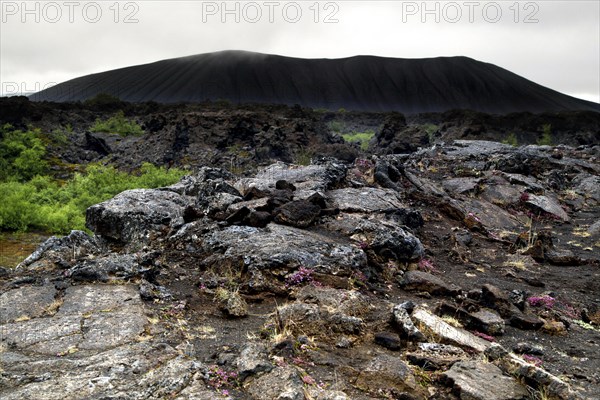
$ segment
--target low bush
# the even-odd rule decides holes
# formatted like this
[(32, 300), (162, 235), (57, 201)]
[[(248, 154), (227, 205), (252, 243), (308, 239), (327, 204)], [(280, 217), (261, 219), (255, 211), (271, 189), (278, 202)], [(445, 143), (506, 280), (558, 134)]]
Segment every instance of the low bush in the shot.
[(144, 133), (143, 129), (135, 121), (131, 121), (125, 117), (123, 111), (118, 111), (114, 116), (103, 121), (99, 119), (96, 120), (94, 125), (89, 129), (94, 132), (101, 132), (117, 134), (124, 137), (131, 136), (138, 136)]
[(543, 145), (552, 146), (553, 144), (552, 132), (552, 128), (551, 124), (546, 124), (542, 126), (542, 134), (541, 138), (538, 139), (537, 144), (539, 145)]
[(26, 182), (10, 181), (0, 183), (0, 196), (3, 200), (0, 204), (0, 229), (23, 231), (33, 229), (43, 230), (52, 233), (67, 233), (73, 229), (85, 229), (85, 210), (90, 206), (106, 200), (125, 190), (137, 188), (148, 188), (164, 186), (176, 183), (186, 172), (178, 169), (166, 169), (145, 163), (137, 174), (130, 174), (119, 171), (112, 166), (88, 165), (85, 174), (77, 174), (65, 184), (61, 185), (47, 176), (36, 176)]
[(514, 147), (518, 147), (518, 140), (515, 133), (513, 132), (509, 134), (502, 142), (504, 144), (510, 145)]
[(30, 129), (26, 131), (16, 130), (10, 125), (6, 124), (0, 128), (0, 181), (25, 181), (45, 172), (47, 168), (47, 164), (44, 158), (46, 152), (46, 148), (41, 138), (41, 133), (39, 129)]

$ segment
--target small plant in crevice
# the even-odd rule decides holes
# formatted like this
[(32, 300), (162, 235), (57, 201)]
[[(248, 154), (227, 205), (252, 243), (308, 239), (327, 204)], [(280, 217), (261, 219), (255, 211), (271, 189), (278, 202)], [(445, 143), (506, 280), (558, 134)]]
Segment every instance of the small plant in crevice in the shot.
[(343, 122), (335, 120), (333, 121), (331, 121), (328, 125), (330, 130), (336, 133), (341, 133), (344, 128), (345, 127)]
[(302, 383), (308, 387), (312, 387), (320, 391), (325, 390), (328, 385), (322, 381), (318, 381), (309, 374), (305, 372), (303, 373), (302, 374)]
[[(421, 387), (426, 388), (432, 385), (438, 378), (438, 373), (429, 369), (427, 363), (422, 366), (413, 366), (412, 369), (413, 374), (417, 382)], [(395, 396), (390, 398), (396, 398)]]
[(494, 342), (497, 340), (492, 336), (478, 331), (474, 331), (473, 333), (474, 335), (483, 339), (490, 342)]
[(429, 123), (422, 126), (423, 130), (427, 133), (428, 140), (431, 145), (435, 140), (435, 136), (438, 131), (438, 126), (434, 124)]
[[(185, 317), (185, 310), (187, 305), (187, 301), (179, 301), (160, 308), (159, 319), (163, 321), (167, 329), (172, 332), (177, 332), (184, 338), (188, 340), (193, 339), (193, 335), (190, 332), (190, 328)], [(159, 300), (154, 302), (163, 302)]]
[(541, 367), (543, 363), (543, 360), (538, 357), (531, 355), (527, 354), (523, 354), (522, 356), (523, 360), (524, 360), (529, 363), (532, 364), (537, 367)]
[(352, 274), (349, 279), (350, 286), (356, 288), (358, 288), (365, 287), (368, 281), (368, 279), (366, 275), (361, 271), (357, 270), (352, 273)]
[(308, 374), (306, 374), (302, 376), (302, 382), (307, 385), (316, 385), (317, 383), (315, 379), (311, 376)]
[(436, 267), (431, 259), (425, 257), (420, 259), (417, 265), (418, 270), (429, 273), (434, 274), (440, 273), (440, 272)]
[(227, 371), (221, 367), (216, 365), (210, 366), (206, 375), (205, 376), (205, 380), (208, 385), (223, 396), (229, 396), (229, 389), (239, 386), (238, 373), (234, 371)]
[(584, 329), (587, 330), (595, 331), (600, 332), (600, 328), (593, 325), (590, 323), (582, 321), (584, 320), (576, 319), (578, 320), (573, 320), (573, 324), (574, 323)]
[(304, 284), (313, 283), (314, 279), (312, 275), (314, 273), (311, 269), (301, 266), (298, 270), (290, 275), (286, 279), (286, 288), (289, 288), (303, 285)]
[(368, 182), (370, 182), (373, 180), (374, 164), (370, 160), (366, 159), (361, 159), (359, 158), (355, 160), (354, 167), (348, 171), (349, 175), (354, 177), (354, 178)]
[(293, 162), (293, 163), (297, 165), (306, 166), (310, 165), (314, 156), (314, 152), (310, 150), (303, 147), (301, 147), (294, 153)]

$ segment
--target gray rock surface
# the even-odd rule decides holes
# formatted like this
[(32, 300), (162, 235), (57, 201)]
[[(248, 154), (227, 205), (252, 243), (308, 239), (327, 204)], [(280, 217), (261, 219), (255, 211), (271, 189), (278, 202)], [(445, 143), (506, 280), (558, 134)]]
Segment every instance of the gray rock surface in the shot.
[(399, 198), (397, 192), (391, 189), (365, 188), (357, 189), (353, 188), (331, 190), (326, 194), (341, 211), (350, 212), (358, 212), (367, 213), (382, 210), (406, 207)]
[(135, 241), (139, 243), (147, 243), (155, 235), (164, 235), (172, 229), (184, 224), (183, 216), (185, 208), (189, 203), (187, 199), (174, 192), (162, 190), (142, 189), (124, 191), (112, 199), (88, 208), (86, 215), (86, 226), (98, 235), (126, 244)]
[(415, 391), (417, 386), (416, 380), (408, 365), (398, 357), (385, 354), (374, 357), (366, 366), (360, 370), (355, 384), (360, 387), (363, 387), (369, 390), (377, 390), (383, 387), (393, 388), (400, 392), (407, 391)]
[(563, 209), (558, 202), (550, 197), (546, 196), (541, 196), (529, 194), (528, 199), (526, 203), (535, 207), (538, 209), (555, 216), (565, 221), (569, 221), (570, 219), (567, 213)]
[(299, 372), (293, 367), (288, 366), (277, 368), (266, 374), (265, 374), (254, 380), (247, 385), (248, 391), (252, 398), (258, 400), (304, 400), (304, 387)]
[[(66, 290), (56, 313), (51, 316), (39, 316), (28, 320), (4, 323), (0, 327), (2, 334), (0, 359), (4, 370), (1, 380), (0, 395), (3, 399), (70, 399), (114, 397), (132, 399), (159, 399), (182, 390), (190, 384), (195, 374), (202, 374), (205, 367), (201, 364), (182, 357), (168, 345), (140, 340), (150, 323), (145, 315), (145, 311), (136, 287), (132, 285), (85, 285), (71, 287)], [(211, 398), (202, 385), (198, 385), (199, 394), (204, 389), (204, 397), (180, 397), (185, 398)], [(47, 295), (39, 298), (41, 306), (53, 300)], [(43, 288), (36, 288), (40, 294)]]
[(103, 242), (99, 237), (91, 237), (83, 231), (73, 230), (68, 236), (60, 237), (52, 236), (39, 246), (36, 250), (17, 266), (17, 268), (27, 267), (29, 269), (51, 267), (56, 263), (69, 263), (80, 257), (97, 254), (101, 253), (104, 249)]
[(425, 328), (432, 336), (443, 342), (471, 349), (480, 352), (485, 351), (490, 345), (490, 343), (462, 329), (451, 326), (439, 317), (422, 308), (417, 308), (412, 315), (412, 319), (422, 332)]
[(274, 367), (268, 358), (268, 350), (265, 344), (259, 343), (249, 343), (241, 350), (240, 355), (236, 361), (236, 365), (239, 377), (243, 380), (249, 376), (258, 374), (259, 373), (271, 371)]
[(209, 254), (218, 252), (235, 259), (243, 259), (249, 269), (250, 274), (255, 274), (257, 281), (261, 271), (289, 266), (294, 267), (300, 265), (319, 272), (331, 274), (349, 273), (354, 269), (358, 269), (366, 264), (366, 256), (360, 249), (348, 243), (341, 242), (325, 235), (296, 228), (277, 224), (270, 224), (263, 229), (240, 226), (231, 226), (219, 231), (215, 231), (206, 235), (203, 241), (203, 246)]
[(459, 394), (460, 400), (524, 400), (528, 398), (529, 394), (525, 387), (519, 384), (512, 378), (507, 376), (496, 366), (490, 363), (479, 362), (475, 361), (461, 361), (454, 364), (444, 375), (450, 381), (454, 388)]
[(409, 313), (408, 309), (402, 304), (400, 304), (393, 307), (393, 319), (395, 323), (399, 328), (404, 335), (410, 340), (419, 341), (425, 341), (426, 339), (424, 335), (416, 328), (411, 319)]
[[(94, 237), (79, 231), (46, 242), (16, 270), (0, 269), (0, 397), (11, 399), (212, 399), (224, 398), (275, 399), (369, 400), (385, 396), (405, 399), (444, 398), (449, 390), (434, 371), (445, 370), (461, 398), (502, 398), (503, 391), (487, 388), (491, 381), (504, 389), (518, 387), (517, 377), (562, 400), (576, 398), (569, 385), (593, 392), (598, 382), (593, 333), (574, 320), (566, 301), (594, 328), (599, 314), (589, 294), (597, 292), (593, 277), (597, 248), (594, 150), (584, 159), (569, 158), (584, 150), (535, 146), (518, 149), (488, 142), (457, 142), (449, 146), (442, 144), (415, 153), (357, 161), (347, 178), (345, 165), (329, 159), (305, 167), (279, 163), (262, 169), (252, 178), (238, 178), (223, 170), (203, 167), (196, 173), (167, 188), (123, 192), (113, 199), (90, 208), (88, 225), (96, 230)], [(468, 331), (497, 335), (494, 340), (516, 350), (515, 343), (537, 339), (544, 343), (543, 366), (567, 375), (570, 384)], [(529, 225), (524, 192), (550, 199), (573, 221), (572, 225), (546, 217)], [(527, 298), (545, 286), (560, 302), (553, 309), (527, 306)], [(465, 328), (453, 327), (438, 315), (451, 315)], [(482, 353), (504, 373), (481, 364)], [(559, 338), (546, 333), (551, 327), (561, 327)], [(576, 271), (548, 264), (577, 265)], [(522, 332), (544, 326), (545, 332)], [(225, 372), (232, 382), (222, 382)]]
[(29, 319), (57, 311), (51, 309), (57, 292), (53, 286), (49, 285), (39, 287), (33, 286), (26, 286), (10, 290), (0, 295), (0, 324), (12, 322), (16, 319)]
[(417, 350), (407, 353), (406, 356), (410, 363), (424, 368), (433, 369), (445, 369), (455, 363), (464, 359), (466, 354), (465, 351), (460, 348), (455, 346), (436, 343), (419, 343)]

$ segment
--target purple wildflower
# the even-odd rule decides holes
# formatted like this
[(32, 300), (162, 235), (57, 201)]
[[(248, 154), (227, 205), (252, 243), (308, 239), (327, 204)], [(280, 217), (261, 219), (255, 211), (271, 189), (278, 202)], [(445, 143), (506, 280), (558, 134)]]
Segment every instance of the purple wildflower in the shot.
[(545, 295), (541, 296), (533, 296), (528, 298), (527, 301), (531, 306), (536, 307), (540, 307), (542, 306), (549, 309), (552, 309), (555, 304), (556, 300), (556, 299), (548, 295)]
[(487, 341), (491, 342), (495, 342), (496, 340), (494, 337), (481, 332), (476, 331), (472, 333), (475, 335)]
[(304, 375), (302, 378), (303, 383), (304, 383), (308, 385), (314, 385), (316, 384), (316, 380), (309, 375)]
[(312, 270), (302, 266), (296, 272), (287, 277), (286, 287), (297, 286), (304, 283), (309, 283), (313, 281)]
[(539, 358), (538, 357), (526, 354), (525, 354), (521, 356), (525, 361), (536, 366), (536, 367), (540, 367), (544, 361)]

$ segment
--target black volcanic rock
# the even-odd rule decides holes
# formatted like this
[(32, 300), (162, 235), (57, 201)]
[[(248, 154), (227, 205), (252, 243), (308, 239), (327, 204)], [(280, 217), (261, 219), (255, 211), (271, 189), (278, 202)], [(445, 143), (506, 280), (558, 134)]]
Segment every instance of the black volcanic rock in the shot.
[(91, 98), (101, 93), (107, 93), (129, 102), (153, 101), (166, 103), (197, 102), (208, 100), (226, 100), (236, 103), (280, 103), (332, 109), (342, 108), (367, 111), (398, 111), (406, 113), (437, 112), (455, 109), (467, 109), (495, 113), (526, 111), (535, 112), (569, 110), (585, 110), (600, 111), (600, 105), (571, 97), (534, 83), (495, 65), (481, 62), (465, 57), (443, 57), (427, 59), (407, 59), (360, 56), (341, 59), (303, 59), (238, 51), (224, 51), (159, 61), (154, 63), (118, 69), (77, 78), (32, 95), (32, 99), (38, 101), (79, 101)]

